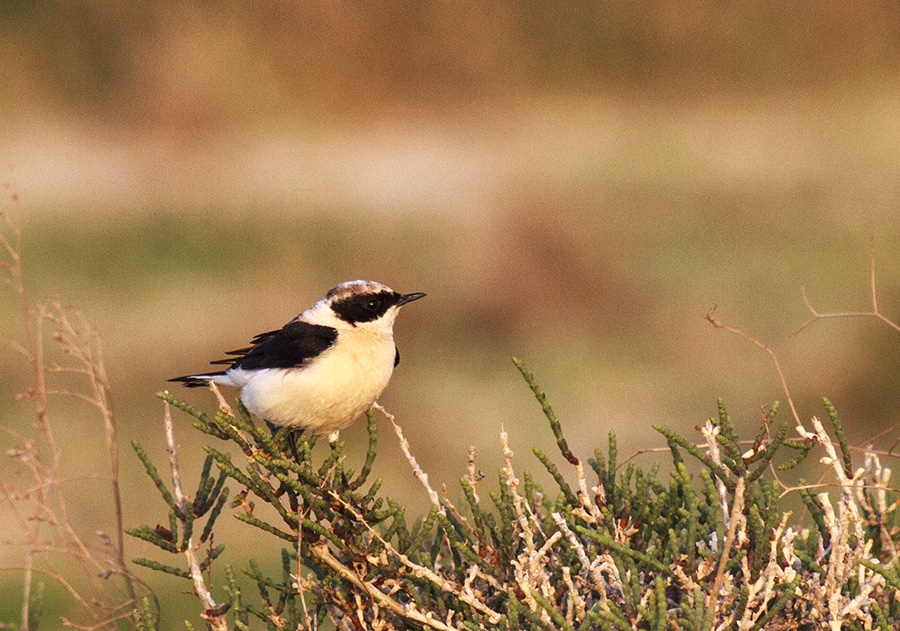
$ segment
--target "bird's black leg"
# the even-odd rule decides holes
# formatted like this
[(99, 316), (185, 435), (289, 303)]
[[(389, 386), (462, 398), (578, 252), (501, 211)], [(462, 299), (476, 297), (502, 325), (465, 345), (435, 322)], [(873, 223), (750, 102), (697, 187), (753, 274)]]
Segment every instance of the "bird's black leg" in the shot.
[[(291, 509), (296, 511), (299, 505), (296, 498), (296, 492), (282, 482), (276, 495), (279, 496), (286, 491), (289, 497)], [(286, 430), (283, 434), (292, 453), (296, 462), (299, 464), (300, 461), (293, 432), (292, 430)], [(279, 430), (278, 426), (266, 420), (267, 425), (273, 439)]]
[(286, 434), (287, 442), (296, 463), (300, 465), (301, 459), (297, 447), (297, 438), (305, 431), (301, 429), (299, 430), (288, 430)]
[[(296, 462), (299, 464), (301, 460), (299, 454), (297, 447), (296, 439), (303, 433), (303, 429), (295, 430), (287, 429), (284, 435), (287, 445)], [(279, 430), (279, 426), (266, 420), (266, 423), (273, 438)]]

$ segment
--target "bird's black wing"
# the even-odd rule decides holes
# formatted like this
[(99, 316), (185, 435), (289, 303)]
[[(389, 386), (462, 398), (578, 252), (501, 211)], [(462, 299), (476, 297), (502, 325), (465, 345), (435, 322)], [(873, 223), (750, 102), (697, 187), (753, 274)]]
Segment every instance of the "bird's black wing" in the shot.
[(226, 353), (239, 356), (211, 363), (216, 364), (228, 364), (232, 367), (246, 369), (279, 368), (288, 368), (300, 366), (317, 356), (333, 345), (337, 337), (337, 330), (331, 327), (316, 325), (301, 321), (292, 321), (281, 329), (257, 335), (252, 341), (252, 346)]
[[(251, 341), (250, 346), (225, 352), (226, 355), (240, 356), (244, 356), (253, 350), (255, 346), (268, 339), (282, 333), (283, 329), (278, 329), (255, 335)], [(221, 364), (230, 366), (236, 362), (238, 358), (232, 357), (222, 359), (210, 362), (211, 365)]]

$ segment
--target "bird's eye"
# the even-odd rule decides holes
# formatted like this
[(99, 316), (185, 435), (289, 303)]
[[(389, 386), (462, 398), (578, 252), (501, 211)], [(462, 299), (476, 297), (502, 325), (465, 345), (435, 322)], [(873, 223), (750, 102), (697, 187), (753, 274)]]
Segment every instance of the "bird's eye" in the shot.
[(366, 303), (365, 308), (369, 311), (376, 311), (380, 305), (380, 301), (376, 298), (370, 298)]

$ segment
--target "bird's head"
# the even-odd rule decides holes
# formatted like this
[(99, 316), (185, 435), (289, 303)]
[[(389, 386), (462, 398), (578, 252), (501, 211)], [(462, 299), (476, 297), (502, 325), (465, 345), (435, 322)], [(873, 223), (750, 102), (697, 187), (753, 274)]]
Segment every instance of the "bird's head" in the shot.
[(305, 313), (309, 321), (319, 324), (325, 324), (341, 329), (352, 329), (361, 328), (390, 333), (400, 307), (405, 304), (425, 296), (422, 292), (401, 294), (377, 282), (361, 280), (343, 282), (330, 290), (322, 300)]

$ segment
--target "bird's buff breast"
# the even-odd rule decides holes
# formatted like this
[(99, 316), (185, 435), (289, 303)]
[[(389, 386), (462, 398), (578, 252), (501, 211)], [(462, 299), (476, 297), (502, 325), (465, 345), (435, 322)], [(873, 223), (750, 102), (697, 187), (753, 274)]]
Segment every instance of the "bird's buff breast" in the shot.
[[(319, 434), (327, 434), (345, 427), (371, 406), (387, 386), (393, 370), (395, 350), (392, 340), (373, 340), (368, 344), (348, 344), (340, 340), (321, 357), (302, 369), (265, 369), (253, 376), (242, 390), (241, 397), (245, 405), (256, 415), (275, 424), (311, 430)], [(371, 340), (354, 340), (367, 342)]]

